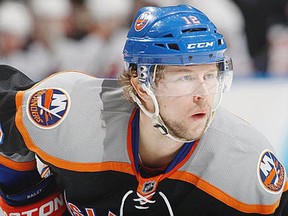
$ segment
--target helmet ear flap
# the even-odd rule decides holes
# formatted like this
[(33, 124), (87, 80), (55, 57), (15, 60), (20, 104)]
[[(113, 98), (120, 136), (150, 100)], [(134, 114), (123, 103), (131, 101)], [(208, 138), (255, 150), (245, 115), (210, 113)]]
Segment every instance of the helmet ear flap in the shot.
[(138, 79), (139, 81), (142, 85), (142, 87), (145, 86), (143, 89), (146, 89), (146, 91), (150, 96), (152, 93), (151, 88), (149, 87), (153, 86), (156, 78), (156, 75), (157, 65), (138, 65), (137, 69)]
[(223, 78), (222, 83), (223, 83), (222, 92), (227, 92), (229, 91), (232, 84), (233, 76), (233, 71), (229, 71), (223, 74), (222, 75), (222, 80)]
[(217, 63), (217, 65), (219, 72), (219, 79), (218, 77), (220, 84), (221, 88), (221, 92), (227, 92), (229, 91), (232, 84), (233, 78), (233, 65), (232, 60), (231, 58), (226, 56), (223, 61)]
[(223, 92), (227, 92), (229, 91), (232, 84), (233, 78), (233, 63), (231, 58), (229, 57), (225, 57), (224, 60), (224, 69), (225, 73), (224, 78), (224, 87)]
[(145, 65), (137, 65), (137, 70), (138, 78), (140, 83), (149, 83), (149, 67)]
[[(147, 93), (147, 94), (151, 96), (153, 93), (150, 89), (150, 82), (149, 71), (151, 66), (147, 65), (144, 65), (130, 64), (129, 68), (131, 69), (129, 70), (137, 71), (137, 73), (138, 81), (143, 91)], [(140, 102), (138, 101), (137, 101), (133, 100), (138, 103)]]

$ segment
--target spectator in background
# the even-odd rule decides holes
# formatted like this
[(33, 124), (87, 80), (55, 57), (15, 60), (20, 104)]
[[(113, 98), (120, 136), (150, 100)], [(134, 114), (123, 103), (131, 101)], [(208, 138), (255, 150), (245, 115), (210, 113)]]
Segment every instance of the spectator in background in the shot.
[[(252, 76), (256, 74), (267, 75), (288, 76), (288, 53), (287, 0), (272, 1), (268, 0), (220, 0), (216, 1), (170, 0), (161, 1), (149, 0), (62, 0), (37, 0), (13, 1), (3, 0), (0, 7), (1, 11), (0, 16), (0, 63), (13, 65), (24, 72), (35, 81), (39, 80), (56, 71), (67, 69), (73, 69), (86, 71), (91, 74), (101, 77), (116, 77), (123, 68), (121, 55), (124, 41), (127, 33), (127, 26), (132, 22), (131, 18), (140, 7), (147, 6), (163, 6), (187, 3), (200, 8), (212, 18), (223, 33), (229, 45), (228, 53), (234, 58), (235, 77), (243, 77)], [(30, 7), (31, 11), (27, 10), (26, 5)]]
[[(240, 8), (244, 16), (245, 22), (245, 29), (247, 36), (248, 41), (249, 51), (253, 59), (254, 64), (255, 68), (255, 72), (261, 75), (267, 75), (267, 70), (272, 75), (274, 74), (274, 70), (278, 70), (275, 64), (282, 64), (284, 60), (287, 64), (287, 58), (281, 54), (282, 58), (278, 59), (276, 63), (274, 55), (278, 55), (280, 52), (283, 53), (283, 46), (278, 44), (283, 44), (283, 36), (287, 38), (287, 35), (283, 29), (275, 34), (275, 28), (272, 28), (270, 33), (268, 34), (269, 29), (273, 26), (277, 24), (283, 24), (287, 26), (287, 0), (279, 0), (275, 1), (267, 0), (233, 0)], [(278, 63), (280, 59), (282, 59), (282, 63)], [(268, 52), (270, 56), (268, 60), (268, 58)], [(266, 65), (270, 62), (270, 66)], [(268, 43), (267, 38), (270, 38)], [(286, 69), (285, 69), (287, 74), (287, 67)]]
[[(71, 11), (65, 15), (70, 18), (70, 22), (74, 24), (70, 30), (73, 29), (77, 31), (66, 31), (66, 37), (64, 37), (54, 45), (55, 51), (55, 55), (57, 59), (57, 69), (60, 70), (71, 69), (84, 71), (92, 75), (100, 77), (115, 77), (123, 70), (122, 51), (127, 33), (126, 24), (127, 26), (127, 18), (132, 10), (133, 2), (130, 0), (121, 0), (123, 1), (113, 0), (106, 1), (104, 0), (87, 0), (82, 2), (77, 2), (73, 1), (73, 6)], [(74, 18), (70, 15), (74, 13), (81, 16), (81, 20)], [(84, 26), (84, 28), (80, 28), (78, 21)], [(48, 4), (47, 1), (43, 0), (42, 4)], [(45, 9), (50, 9), (46, 5)]]
[(0, 64), (7, 64), (12, 65), (17, 68), (21, 70), (34, 80), (38, 80), (48, 75), (51, 71), (51, 66), (53, 65), (53, 61), (51, 61), (51, 57), (47, 51), (40, 46), (39, 46), (31, 40), (33, 29), (33, 20), (30, 12), (26, 5), (19, 1), (2, 1), (0, 4)]
[[(69, 0), (31, 0), (30, 3), (34, 13), (35, 19), (37, 22), (37, 28), (36, 35), (38, 40), (50, 50), (55, 58), (55, 62), (54, 64), (57, 71), (69, 69), (80, 70), (95, 75), (88, 69), (91, 62), (97, 60), (94, 56), (98, 56), (102, 48), (102, 41), (97, 37), (91, 37), (88, 35), (90, 18), (86, 6), (78, 2), (76, 3)], [(81, 30), (79, 30), (78, 19), (80, 14), (85, 19), (80, 22), (86, 26)]]
[(91, 65), (90, 71), (94, 71), (98, 77), (115, 77), (119, 75), (123, 70), (122, 52), (127, 34), (130, 25), (127, 21), (131, 14), (133, 7), (133, 0), (108, 0), (86, 0), (87, 6), (91, 19), (91, 30), (90, 34), (94, 36), (99, 38), (103, 43), (102, 48), (99, 52), (98, 58), (93, 61)]
[[(107, 1), (103, 0), (27, 0), (20, 3), (17, 1), (5, 1), (1, 14), (2, 23), (0, 27), (2, 46), (0, 52), (1, 64), (9, 64), (21, 70), (33, 80), (37, 81), (56, 71), (70, 69), (81, 70), (100, 77), (115, 77), (123, 70), (122, 51), (130, 22), (127, 21), (133, 9), (133, 0), (111, 0)], [(13, 42), (13, 47), (7, 48), (8, 40)]]
[[(71, 18), (72, 16), (72, 8), (71, 4), (69, 0), (48, 0), (50, 1), (42, 0), (29, 0), (29, 5), (30, 5), (35, 23), (34, 40), (38, 43), (42, 45), (53, 57), (53, 68), (51, 73), (62, 69), (61, 65), (63, 61), (59, 55), (59, 50), (60, 44), (64, 43), (67, 39), (67, 35), (73, 30)], [(73, 61), (72, 57), (70, 61)]]
[(55, 51), (55, 46), (59, 41), (66, 37), (71, 27), (70, 17), (72, 12), (72, 8), (71, 4), (69, 0), (48, 0), (50, 1), (42, 0), (30, 0), (30, 5), (34, 16), (35, 24), (35, 38), (45, 45), (49, 50)]
[(88, 34), (89, 30), (89, 26), (90, 20), (89, 14), (87, 11), (86, 4), (86, 0), (70, 0), (71, 6), (72, 6), (72, 10), (71, 19), (70, 19), (72, 23), (71, 27), (71, 31), (68, 33), (68, 37), (76, 40), (80, 40), (84, 38)]
[(32, 31), (32, 19), (28, 10), (25, 5), (17, 2), (5, 1), (0, 4), (0, 28), (1, 38), (0, 43), (1, 47), (1, 56), (6, 57), (22, 49), (27, 45), (31, 35)]
[(288, 76), (288, 25), (280, 24), (276, 25), (274, 25), (269, 29), (268, 34), (268, 43), (269, 47), (268, 54), (268, 66), (267, 70), (271, 75), (276, 76)]

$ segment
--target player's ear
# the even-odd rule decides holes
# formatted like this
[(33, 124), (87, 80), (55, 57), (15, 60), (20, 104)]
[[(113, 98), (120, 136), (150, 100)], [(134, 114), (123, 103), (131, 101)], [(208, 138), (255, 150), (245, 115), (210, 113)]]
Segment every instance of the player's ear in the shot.
[(151, 99), (150, 97), (142, 87), (140, 83), (139, 82), (138, 78), (135, 74), (135, 76), (131, 77), (130, 81), (138, 96), (138, 97), (144, 101), (150, 100)]

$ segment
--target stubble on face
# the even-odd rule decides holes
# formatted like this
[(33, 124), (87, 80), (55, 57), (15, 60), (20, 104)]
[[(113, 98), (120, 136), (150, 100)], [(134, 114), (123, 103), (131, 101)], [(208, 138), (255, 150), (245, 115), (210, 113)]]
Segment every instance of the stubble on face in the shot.
[[(199, 139), (206, 130), (209, 125), (212, 118), (212, 107), (214, 107), (214, 100), (215, 96), (209, 87), (213, 83), (218, 83), (216, 77), (218, 70), (216, 64), (208, 64), (206, 65), (176, 66), (166, 66), (165, 71), (161, 78), (158, 82), (154, 90), (158, 101), (161, 117), (168, 129), (171, 135), (180, 139), (191, 140)], [(176, 86), (181, 87), (182, 83), (191, 85), (194, 84), (195, 80), (199, 82), (199, 86), (188, 94), (187, 91), (181, 88), (181, 92)], [(167, 82), (169, 84), (174, 83), (174, 85), (166, 86)], [(165, 83), (165, 73), (167, 75), (167, 79)], [(182, 92), (186, 93), (181, 95)]]
[[(194, 140), (198, 139), (202, 136), (209, 124), (211, 116), (211, 108), (206, 101), (206, 105), (203, 104), (202, 106), (209, 106), (210, 107), (205, 110), (207, 110), (204, 117), (200, 120), (195, 120), (198, 121), (193, 123), (193, 122), (194, 121), (183, 118), (185, 119), (178, 119), (176, 118), (172, 115), (166, 112), (159, 112), (162, 114), (161, 117), (165, 123), (168, 128), (170, 134), (175, 137), (182, 139), (189, 140)], [(165, 109), (165, 107), (163, 108), (161, 109)]]

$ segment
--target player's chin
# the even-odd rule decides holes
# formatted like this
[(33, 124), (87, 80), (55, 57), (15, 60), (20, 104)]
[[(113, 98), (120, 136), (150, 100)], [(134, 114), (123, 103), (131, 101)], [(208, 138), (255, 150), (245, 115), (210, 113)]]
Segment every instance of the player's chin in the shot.
[(182, 130), (182, 133), (177, 135), (181, 135), (176, 137), (187, 140), (196, 140), (200, 139), (203, 135), (205, 131), (206, 125), (207, 124), (196, 127), (188, 127), (187, 130), (186, 129), (184, 133)]
[(190, 131), (190, 137), (194, 137), (192, 138), (195, 139), (193, 140), (201, 138), (207, 126), (207, 119), (203, 119), (202, 121), (194, 122), (194, 124), (192, 124), (189, 131)]

